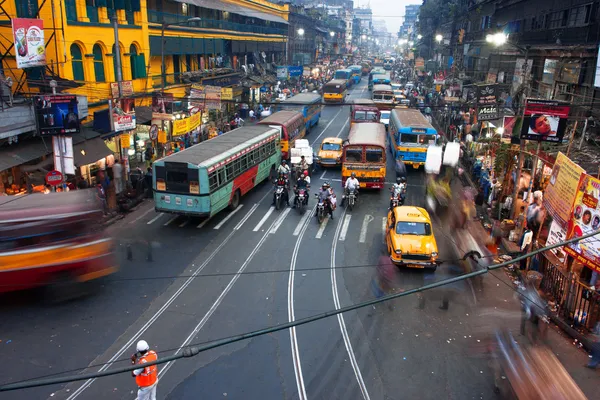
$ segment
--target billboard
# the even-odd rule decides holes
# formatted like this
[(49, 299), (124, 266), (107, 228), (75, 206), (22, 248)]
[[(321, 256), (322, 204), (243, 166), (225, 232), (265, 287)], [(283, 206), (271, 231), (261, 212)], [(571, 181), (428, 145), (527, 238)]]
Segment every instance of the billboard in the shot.
[(298, 77), (302, 75), (303, 71), (303, 67), (301, 66), (288, 66), (287, 69), (288, 73), (290, 77)]
[(543, 204), (554, 220), (557, 223), (562, 227), (566, 227), (570, 217), (571, 207), (573, 203), (581, 176), (585, 171), (577, 164), (572, 161), (563, 153), (559, 152), (553, 167), (551, 176), (543, 197)]
[(197, 107), (200, 109), (206, 109), (221, 110), (221, 87), (215, 86), (207, 86), (196, 84), (192, 84), (190, 92), (190, 100), (189, 102), (192, 107)]
[(287, 67), (283, 66), (279, 66), (278, 65), (276, 74), (278, 79), (287, 79), (288, 76), (288, 72)]
[(34, 97), (34, 106), (38, 123), (38, 127), (40, 135), (56, 135), (80, 133), (80, 124), (78, 110), (77, 95), (43, 95)]
[(112, 131), (117, 132), (126, 131), (135, 129), (136, 125), (135, 106), (135, 100), (132, 98), (125, 98), (121, 99), (111, 100), (109, 102), (111, 113)]
[[(600, 209), (598, 200), (600, 196), (600, 180), (587, 174), (582, 174), (577, 189), (575, 200), (571, 209), (571, 212), (567, 227), (567, 239), (577, 238), (590, 233), (597, 232), (600, 228)], [(564, 247), (565, 251), (576, 259), (575, 260), (587, 266), (592, 269), (600, 272), (600, 247), (599, 234), (586, 239), (574, 242)]]
[(12, 18), (12, 29), (13, 33), (17, 68), (26, 68), (42, 66), (46, 66), (46, 55), (44, 35), (43, 24), (43, 20), (39, 19), (17, 18)]
[(167, 114), (170, 116), (173, 112), (173, 107), (174, 95), (171, 93), (153, 93), (152, 100), (152, 114)]
[[(121, 84), (121, 96), (124, 97), (129, 97), (133, 96), (134, 90), (132, 81), (122, 81)], [(111, 82), (110, 84), (112, 97), (115, 98), (119, 98), (119, 82)]]
[(527, 99), (524, 112), (524, 118), (521, 133), (521, 139), (551, 142), (562, 142), (565, 131), (570, 110), (568, 103), (553, 100), (539, 99)]

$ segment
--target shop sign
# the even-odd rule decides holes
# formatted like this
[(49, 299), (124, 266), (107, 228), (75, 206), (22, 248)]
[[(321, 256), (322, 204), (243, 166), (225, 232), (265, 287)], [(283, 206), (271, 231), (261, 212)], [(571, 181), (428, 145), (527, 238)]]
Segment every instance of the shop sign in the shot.
[(303, 66), (288, 66), (287, 69), (288, 73), (290, 77), (297, 77), (302, 75), (303, 71)]
[(221, 100), (233, 100), (233, 89), (231, 88), (221, 88)]
[(129, 134), (125, 134), (120, 136), (120, 141), (122, 150), (123, 149), (127, 149), (131, 147), (131, 137)]
[(521, 133), (521, 139), (551, 142), (561, 142), (565, 132), (570, 109), (568, 103), (553, 100), (539, 99), (527, 99), (525, 107), (523, 123)]
[(63, 180), (63, 175), (60, 171), (54, 170), (50, 171), (46, 174), (46, 183), (52, 186), (57, 186), (61, 184)]
[[(576, 238), (597, 231), (600, 227), (600, 209), (598, 200), (600, 196), (600, 180), (587, 174), (582, 174), (579, 182), (576, 196), (572, 207), (567, 230), (567, 239)], [(565, 246), (564, 248), (566, 252), (575, 258), (575, 260), (587, 266), (592, 269), (600, 272), (600, 241), (597, 234), (584, 240), (577, 241)]]
[(41, 135), (56, 135), (80, 133), (80, 124), (77, 99), (77, 95), (45, 95), (43, 96), (35, 96), (34, 100), (35, 110), (38, 121), (38, 128)]
[(193, 107), (197, 107), (200, 109), (206, 109), (221, 110), (221, 87), (215, 86), (205, 86), (197, 84), (193, 84), (190, 91), (190, 103)]
[(485, 84), (483, 85), (475, 85), (476, 91), (477, 106), (483, 106), (492, 105), (497, 103), (497, 84)]
[(543, 202), (544, 206), (556, 223), (562, 227), (566, 227), (570, 217), (571, 207), (575, 198), (579, 182), (581, 175), (585, 173), (584, 169), (572, 161), (563, 153), (559, 152), (553, 167), (551, 175), (543, 197)]
[(482, 106), (484, 107), (479, 107), (478, 110), (477, 117), (479, 121), (488, 121), (492, 120), (499, 119), (500, 117), (499, 109), (497, 104), (491, 104), (493, 105)]
[(174, 95), (171, 93), (153, 93), (152, 100), (152, 105), (153, 119), (155, 114), (166, 114), (171, 115), (173, 112), (173, 107)]
[(163, 143), (161, 144), (167, 143), (167, 136), (166, 131), (162, 130), (159, 130), (158, 133), (158, 143)]
[(189, 118), (188, 127), (189, 131), (192, 131), (196, 129), (200, 126), (201, 120), (201, 114), (197, 113), (192, 115)]
[(280, 79), (287, 79), (288, 77), (288, 72), (287, 67), (283, 66), (278, 66), (277, 69), (277, 78)]
[(424, 58), (420, 57), (417, 57), (415, 61), (415, 70), (424, 70), (425, 65)]
[(14, 42), (17, 67), (21, 69), (46, 65), (46, 55), (44, 34), (43, 19), (12, 18), (12, 27)]
[(183, 119), (177, 119), (173, 121), (173, 128), (172, 135), (174, 136), (178, 136), (183, 135), (189, 132), (190, 131), (188, 123), (189, 123), (189, 118), (185, 118)]
[[(566, 229), (562, 227), (555, 219), (551, 224), (549, 231), (548, 237), (546, 242), (546, 246), (550, 246), (558, 244), (564, 242), (566, 239)], [(549, 250), (561, 263), (565, 262), (566, 255), (562, 247), (556, 247), (550, 250)]]
[(112, 126), (112, 131), (117, 132), (131, 130), (135, 129), (136, 125), (135, 106), (135, 100), (132, 98), (123, 98), (121, 99), (109, 100), (109, 104)]
[(110, 84), (112, 96), (114, 98), (125, 97), (129, 97), (133, 96), (134, 91), (133, 88), (133, 82), (131, 81), (122, 81), (121, 84), (121, 96), (119, 96), (119, 83), (117, 82), (111, 82)]
[(240, 74), (236, 73), (234, 74), (230, 74), (218, 77), (210, 78), (206, 78), (202, 79), (202, 86), (216, 86), (221, 87), (238, 85), (240, 82)]

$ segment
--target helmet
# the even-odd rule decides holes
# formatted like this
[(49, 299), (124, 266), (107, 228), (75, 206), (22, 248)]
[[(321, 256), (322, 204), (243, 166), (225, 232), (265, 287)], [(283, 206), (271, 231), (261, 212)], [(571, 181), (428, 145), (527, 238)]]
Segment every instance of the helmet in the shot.
[(396, 180), (396, 181), (399, 185), (402, 181), (401, 179), (403, 178), (398, 177)]
[(327, 188), (331, 187), (330, 186), (329, 182), (327, 181), (325, 181), (322, 186), (322, 187)]
[(356, 173), (354, 172), (352, 172), (351, 175), (352, 178), (355, 178), (356, 177)]
[(306, 178), (309, 174), (308, 170), (305, 170), (303, 174)]
[(286, 165), (286, 160), (282, 160), (281, 163), (282, 165)]
[(405, 177), (401, 177), (400, 180), (402, 183), (406, 183), (406, 178)]
[(148, 344), (145, 340), (141, 340), (137, 342), (136, 350), (139, 352), (145, 352), (149, 350), (149, 346)]

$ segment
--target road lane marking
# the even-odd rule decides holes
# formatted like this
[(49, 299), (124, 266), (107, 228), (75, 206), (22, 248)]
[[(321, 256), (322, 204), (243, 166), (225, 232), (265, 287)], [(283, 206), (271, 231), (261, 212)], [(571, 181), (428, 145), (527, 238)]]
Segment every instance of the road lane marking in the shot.
[(276, 225), (275, 226), (274, 225), (268, 233), (275, 234), (279, 228), (282, 224), (285, 219), (292, 209), (288, 207), (283, 211), (283, 212)]
[(349, 121), (349, 118), (347, 118), (342, 127), (336, 136), (336, 138), (339, 138), (341, 134), (344, 130)]
[(253, 230), (254, 232), (258, 232), (262, 226), (273, 212), (275, 208), (274, 206), (271, 206), (267, 212), (255, 227)]
[[(299, 236), (296, 241), (290, 264), (290, 272), (288, 282), (288, 322), (295, 322), (294, 297), (294, 284), (296, 264), (301, 242), (308, 227), (312, 216), (316, 208), (316, 204), (310, 211), (307, 211), (305, 216), (301, 221)], [(291, 348), (295, 375), (299, 398), (303, 400), (307, 399), (306, 391), (303, 377), (299, 349), (297, 340), (296, 327), (289, 328)]]
[[(338, 323), (350, 361), (353, 370), (362, 394), (364, 400), (370, 400), (367, 388), (362, 376), (347, 330), (343, 314), (337, 314)], [(343, 227), (341, 218), (335, 232), (333, 243), (331, 250), (330, 262), (331, 278), (331, 285), (334, 303), (336, 310), (341, 308), (337, 286), (336, 263), (336, 254), (338, 238)], [(347, 211), (344, 208), (342, 215), (345, 221), (345, 212)]]
[(208, 218), (205, 220), (197, 226), (197, 229), (200, 229), (209, 222), (210, 218)]
[(324, 220), (320, 225), (319, 229), (315, 237), (317, 239), (321, 239), (323, 235), (325, 229), (327, 225), (329, 220), (329, 216), (326, 216)]
[(165, 223), (164, 222), (163, 226), (167, 226), (171, 224), (171, 223), (180, 216), (177, 215), (175, 216), (174, 216)]
[(361, 229), (359, 238), (359, 242), (361, 243), (365, 243), (367, 234), (368, 228), (369, 223), (375, 219), (370, 215), (365, 215)]
[[(196, 326), (175, 352), (174, 355), (177, 355), (187, 347), (204, 326), (209, 319), (214, 313), (218, 307), (245, 270), (265, 242), (269, 235), (269, 231), (279, 222), (279, 220), (285, 218), (284, 214), (281, 214), (278, 218), (274, 220), (268, 230), (264, 233), (262, 237), (231, 280)], [(158, 373), (159, 379), (165, 375), (174, 363), (174, 361), (170, 361), (161, 368)], [(232, 234), (237, 231), (232, 230)]]
[(253, 213), (258, 207), (258, 203), (257, 203), (253, 205), (253, 206), (240, 222), (234, 227), (234, 230), (239, 230), (244, 223), (248, 220)]
[(228, 215), (218, 224), (212, 229), (218, 230), (219, 229), (230, 219), (240, 210), (242, 209), (244, 205), (243, 204), (239, 204), (237, 208), (234, 210)]
[(185, 227), (188, 223), (189, 225), (190, 220), (189, 218), (187, 219), (182, 223), (178, 226), (181, 228)]
[(321, 133), (313, 140), (313, 147), (315, 143), (318, 143), (318, 139), (324, 134), (332, 123), (333, 123), (344, 107), (340, 107), (340, 109), (331, 120), (325, 127)]
[(157, 220), (163, 215), (164, 215), (164, 213), (160, 213), (152, 219), (148, 222), (147, 221), (147, 225), (149, 225), (153, 223)]
[(149, 213), (155, 209), (152, 207), (149, 208), (149, 209), (139, 216), (133, 220), (129, 222), (129, 224), (133, 224), (135, 223), (144, 217)]
[(324, 171), (320, 178), (322, 181), (324, 179), (324, 175), (325, 176), (327, 171)]
[(387, 229), (387, 217), (382, 217), (382, 232), (384, 237)]
[(351, 214), (347, 214), (344, 219), (341, 232), (339, 237), (339, 241), (345, 241), (351, 218)]
[(310, 214), (312, 213), (306, 212), (305, 213), (305, 214), (300, 221), (295, 229), (293, 233), (293, 236), (297, 236), (299, 235), (306, 220), (310, 218)]

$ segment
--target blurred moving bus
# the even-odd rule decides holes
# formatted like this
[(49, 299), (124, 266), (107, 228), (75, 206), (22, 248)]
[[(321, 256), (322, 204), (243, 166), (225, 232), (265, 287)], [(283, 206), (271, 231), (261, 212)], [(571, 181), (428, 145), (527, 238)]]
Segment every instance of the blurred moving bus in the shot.
[(342, 180), (343, 186), (353, 171), (357, 175), (361, 188), (369, 188), (380, 189), (384, 187), (386, 174), (386, 151), (385, 146), (386, 134), (384, 125), (380, 123), (357, 123), (351, 127), (348, 139), (344, 144), (342, 160)]
[(394, 106), (395, 98), (394, 93), (390, 85), (380, 84), (376, 84), (373, 88), (372, 95), (372, 99), (376, 106), (381, 110), (391, 110)]
[(117, 262), (114, 253), (114, 244), (101, 229), (100, 225), (103, 215), (103, 207), (94, 189), (55, 193), (24, 195), (18, 198), (13, 196), (0, 197), (0, 283), (0, 293), (49, 285), (53, 290), (53, 295), (60, 297), (70, 295), (73, 284), (86, 282), (117, 272)]
[(355, 123), (380, 122), (381, 113), (373, 101), (368, 99), (355, 99), (352, 103), (350, 114), (350, 120), (351, 126)]
[(373, 86), (373, 77), (376, 75), (385, 75), (386, 73), (386, 71), (381, 68), (374, 68), (369, 72), (368, 89), (371, 90)]
[(324, 85), (323, 86), (323, 101), (326, 102), (340, 103), (344, 103), (347, 92), (347, 86), (345, 81), (343, 80), (334, 79)]
[(369, 74), (371, 70), (371, 63), (368, 61), (363, 61), (361, 64), (362, 69), (361, 69), (363, 77), (364, 76), (369, 75)]
[(294, 144), (297, 139), (301, 139), (305, 136), (306, 130), (303, 116), (300, 112), (288, 110), (290, 111), (279, 111), (264, 119), (259, 122), (258, 125), (265, 125), (279, 130), (281, 136), (280, 144), (281, 148), (282, 158), (288, 160), (291, 156), (290, 149), (294, 147)]
[(394, 62), (394, 59), (392, 58), (385, 58), (383, 62), (383, 66), (385, 70), (391, 70), (393, 66)]
[(352, 75), (353, 83), (356, 84), (360, 83), (360, 82), (362, 78), (362, 66), (360, 65), (352, 65), (347, 68), (352, 71)]
[(352, 74), (352, 70), (350, 69), (340, 69), (336, 71), (335, 70), (334, 79), (336, 80), (340, 79), (341, 80), (345, 80), (348, 87), (349, 88), (351, 87), (353, 83)]
[(192, 216), (210, 217), (228, 207), (233, 210), (238, 207), (241, 197), (269, 177), (281, 160), (280, 129), (259, 125), (238, 128), (159, 160), (153, 164), (153, 181), (155, 208), (157, 212), (164, 212)]
[(389, 144), (392, 154), (395, 159), (403, 161), (407, 165), (412, 165), (415, 169), (425, 164), (427, 149), (430, 144), (436, 144), (438, 139), (437, 132), (421, 112), (415, 109), (403, 108), (397, 108), (392, 110), (389, 124)]
[(320, 119), (322, 106), (321, 105), (321, 96), (316, 93), (300, 93), (285, 100), (275, 108), (276, 111), (283, 110), (292, 110), (301, 112), (303, 116), (305, 124), (305, 129), (307, 134), (310, 133), (313, 127), (318, 125)]

